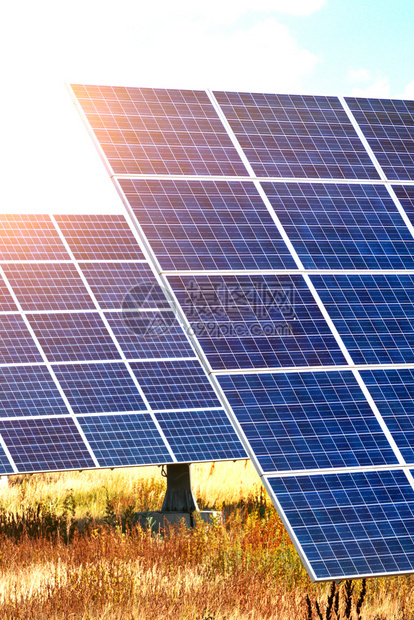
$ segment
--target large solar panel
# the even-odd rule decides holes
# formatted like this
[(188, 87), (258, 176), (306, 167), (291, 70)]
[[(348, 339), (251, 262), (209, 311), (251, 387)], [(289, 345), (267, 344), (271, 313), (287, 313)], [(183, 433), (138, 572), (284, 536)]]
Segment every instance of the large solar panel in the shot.
[[(285, 95), (88, 86), (72, 86), (74, 96), (124, 203), (126, 216), (12, 216), (0, 220), (13, 242), (4, 244), (2, 262), (55, 260), (55, 269), (31, 267), (31, 275), (49, 282), (44, 291), (34, 290), (13, 266), (5, 266), (1, 318), (8, 343), (1, 350), (7, 368), (42, 368), (52, 379), (39, 389), (40, 373), (31, 372), (36, 397), (29, 414), (3, 418), (0, 466), (13, 471), (168, 463), (250, 456), (281, 515), (313, 581), (413, 571), (414, 530), (413, 425), (413, 285), (414, 267), (413, 102)], [(40, 415), (42, 389), (62, 407), (62, 413)], [(20, 411), (27, 409), (25, 390), (17, 374), (6, 377), (20, 386)], [(57, 273), (61, 273), (70, 290), (59, 290)], [(58, 441), (58, 427), (68, 428)]]
[[(1, 474), (210, 460), (212, 455), (225, 459), (245, 458), (246, 454), (201, 365), (183, 327), (177, 319), (163, 290), (146, 260), (130, 223), (124, 215), (17, 216), (3, 217), (4, 243), (0, 271), (0, 470)], [(177, 411), (177, 407), (200, 406), (193, 401), (197, 393), (205, 411)], [(151, 376), (164, 391), (164, 398), (143, 380)], [(175, 415), (180, 421), (173, 434), (167, 424)], [(139, 363), (140, 372), (134, 370), (132, 362)], [(9, 237), (15, 242), (8, 247)]]

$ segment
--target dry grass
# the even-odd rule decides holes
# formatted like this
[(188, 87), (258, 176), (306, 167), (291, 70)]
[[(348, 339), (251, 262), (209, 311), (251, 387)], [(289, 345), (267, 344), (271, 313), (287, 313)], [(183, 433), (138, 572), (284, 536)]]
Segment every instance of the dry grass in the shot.
[[(139, 620), (162, 620), (169, 618), (180, 620), (310, 620), (306, 598), (308, 594), (313, 618), (317, 620), (316, 602), (324, 620), (330, 585), (311, 583), (276, 513), (261, 492), (260, 484), (249, 462), (203, 464), (193, 467), (193, 487), (201, 507), (227, 508), (227, 521), (208, 526), (200, 522), (193, 531), (179, 526), (160, 536), (129, 525), (128, 517), (134, 510), (159, 509), (164, 491), (164, 481), (156, 468), (46, 475), (13, 479), (10, 487), (0, 490), (0, 619), (11, 620)], [(361, 620), (411, 620), (414, 616), (413, 577), (369, 580), (366, 601), (361, 610)], [(332, 612), (330, 620), (345, 618), (344, 583), (339, 586), (338, 613)], [(361, 582), (354, 583), (353, 605), (350, 618), (356, 620), (355, 605), (361, 589)], [(115, 511), (117, 517), (115, 526), (96, 521), (97, 517), (112, 516)], [(76, 519), (86, 520), (87, 526), (81, 533), (76, 526)]]

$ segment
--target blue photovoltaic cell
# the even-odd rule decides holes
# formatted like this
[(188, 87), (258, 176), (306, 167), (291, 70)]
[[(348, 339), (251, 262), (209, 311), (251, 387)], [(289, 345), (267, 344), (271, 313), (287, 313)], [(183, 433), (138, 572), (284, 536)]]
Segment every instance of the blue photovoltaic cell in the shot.
[(69, 418), (9, 420), (0, 421), (0, 432), (20, 473), (21, 472), (34, 472), (38, 471), (83, 469), (95, 466), (78, 430), (75, 425), (74, 420)]
[(346, 101), (384, 172), (389, 180), (414, 180), (414, 101), (356, 98), (347, 97)]
[(50, 416), (68, 414), (68, 410), (49, 372), (45, 366), (21, 366), (17, 367), (0, 367), (0, 417), (9, 417), (45, 415)]
[(351, 372), (318, 372), (218, 376), (218, 380), (264, 472), (289, 470), (347, 467), (399, 464), (397, 459), (372, 410)]
[(379, 176), (338, 98), (334, 97), (225, 92), (214, 92), (216, 98), (252, 167), (257, 176), (316, 178), (378, 179)]
[(100, 363), (96, 364), (82, 364), (63, 366), (54, 366), (55, 373), (75, 414), (142, 410), (146, 407), (133, 380), (126, 367), (123, 363), (104, 364)]
[(345, 344), (354, 362), (358, 364), (414, 362), (414, 301), (413, 296), (414, 276), (410, 275), (366, 274), (368, 275), (326, 275), (310, 276), (326, 308)]
[(70, 258), (49, 216), (47, 215), (13, 215), (0, 215), (0, 260), (69, 260)]
[(171, 463), (172, 459), (157, 428), (151, 417), (148, 413), (140, 413), (140, 414), (80, 417), (78, 419), (84, 433), (101, 467), (164, 464)]
[(55, 218), (72, 252), (77, 260), (142, 260), (144, 256), (124, 216), (120, 215), (56, 215)]
[(29, 321), (49, 361), (86, 361), (112, 359), (119, 359), (120, 355), (111, 337), (98, 313), (74, 313), (72, 314), (50, 314), (28, 315)]
[(392, 187), (410, 221), (413, 226), (414, 224), (414, 186), (402, 185), (394, 185)]
[(198, 360), (175, 360), (173, 361), (145, 362), (132, 362), (131, 366), (145, 395), (152, 409), (208, 408), (220, 406), (220, 403), (203, 369)]
[(130, 311), (105, 313), (108, 322), (123, 352), (128, 359), (175, 357), (193, 357), (194, 353), (184, 332), (173, 312), (167, 311), (148, 312)]
[(18, 309), (4, 281), (0, 275), (0, 311), (6, 311), (17, 312)]
[(13, 474), (15, 472), (14, 471), (4, 450), (2, 446), (0, 444), (0, 474), (3, 475)]
[(296, 264), (253, 183), (214, 181), (142, 180), (122, 179), (119, 182), (155, 254), (163, 269), (245, 269), (296, 268)]
[(232, 426), (223, 410), (212, 410), (195, 411), (187, 410), (178, 412), (172, 411), (155, 414), (158, 421), (178, 461), (183, 462), (210, 461), (228, 459), (240, 459), (247, 458), (245, 451)]
[(64, 310), (91, 309), (95, 307), (74, 265), (68, 264), (12, 264), (3, 266), (4, 272), (16, 295), (24, 311), (37, 310)]
[(268, 479), (317, 578), (321, 580), (388, 573), (414, 571), (414, 492), (403, 471), (361, 472), (277, 478)]
[(0, 363), (5, 364), (42, 362), (43, 360), (33, 339), (21, 316), (17, 315), (0, 315)]
[(414, 464), (414, 370), (409, 368), (368, 370), (361, 371), (361, 375), (371, 394), (377, 406), (406, 462)]
[(237, 276), (170, 276), (169, 281), (213, 369), (261, 368), (265, 367), (323, 365), (342, 364), (345, 359), (302, 276), (244, 275)]
[(288, 183), (262, 183), (263, 187), (286, 232), (305, 268), (310, 269), (410, 269), (414, 268), (414, 240), (385, 187), (380, 185)]
[(206, 93), (202, 91), (131, 88), (96, 86), (72, 85), (73, 90), (114, 172), (132, 174), (171, 174), (248, 175), (239, 156)]
[(106, 309), (113, 309), (130, 308), (134, 309), (149, 308), (170, 308), (169, 304), (163, 289), (157, 282), (148, 265), (144, 263), (82, 263), (81, 268), (101, 308)]

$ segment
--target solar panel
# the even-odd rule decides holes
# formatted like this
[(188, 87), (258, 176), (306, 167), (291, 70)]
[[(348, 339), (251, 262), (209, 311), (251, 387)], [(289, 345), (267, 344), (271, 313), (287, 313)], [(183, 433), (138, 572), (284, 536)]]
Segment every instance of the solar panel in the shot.
[(132, 362), (131, 367), (153, 409), (160, 409), (191, 408), (198, 407), (206, 409), (212, 407), (218, 407), (220, 403), (198, 360), (182, 360), (151, 362)]
[[(2, 218), (3, 230), (16, 241), (9, 249), (6, 241), (0, 281), (0, 474), (182, 462), (186, 453), (179, 444), (181, 435), (193, 460), (205, 460), (213, 453), (227, 459), (246, 455), (204, 372), (185, 331), (174, 313), (162, 287), (145, 259), (133, 230), (124, 215), (92, 215), (36, 216)], [(154, 401), (159, 409), (170, 388), (182, 391), (170, 397), (171, 401), (187, 407), (187, 401), (197, 394), (205, 409), (203, 418), (196, 412), (189, 415), (191, 433), (183, 430), (173, 435), (178, 455), (173, 450), (152, 410), (150, 401)], [(140, 374), (149, 378), (154, 370), (153, 362), (171, 364), (158, 378), (164, 397), (155, 395), (139, 382), (128, 360), (150, 365)], [(193, 444), (209, 447), (198, 453)], [(178, 411), (182, 421), (187, 415)]]
[(123, 309), (141, 310), (147, 308), (169, 308), (169, 304), (165, 294), (161, 287), (156, 281), (153, 274), (146, 263), (82, 263), (81, 268), (86, 280), (101, 308), (118, 310)]
[(58, 470), (83, 469), (94, 466), (94, 462), (73, 419), (66, 417), (60, 417), (55, 419), (49, 418), (44, 419), (40, 418), (0, 420), (0, 433), (9, 451), (18, 472), (28, 472)]
[(202, 91), (188, 91), (132, 88), (92, 87), (77, 85), (72, 88), (82, 103), (89, 122), (108, 159), (116, 173), (137, 174), (166, 174), (246, 175), (246, 170), (206, 93)]
[(225, 92), (215, 92), (215, 96), (238, 141), (257, 176), (315, 178), (357, 179), (378, 178), (378, 174), (340, 102), (337, 97), (324, 97)]
[(10, 418), (32, 416), (42, 416), (67, 415), (67, 408), (47, 368), (41, 364), (37, 366), (28, 366), (0, 367), (0, 381), (2, 388), (0, 394), (0, 408), (1, 416)]
[(120, 184), (163, 269), (195, 270), (200, 269), (244, 269), (295, 268), (295, 263), (278, 230), (274, 225), (270, 214), (253, 183), (217, 181), (172, 181), (124, 179)]
[(224, 410), (197, 410), (173, 411), (169, 410), (162, 412), (156, 412), (155, 416), (163, 431), (179, 462), (197, 461), (201, 457), (207, 461), (213, 461), (231, 458), (240, 459), (247, 457), (245, 451), (240, 443), (234, 430)]
[(219, 276), (192, 275), (188, 276), (170, 276), (168, 280), (190, 324), (191, 329), (201, 345), (207, 358), (213, 369), (268, 368), (282, 366), (314, 366), (340, 364), (345, 363), (345, 359), (302, 275), (261, 275)]
[(387, 178), (391, 180), (414, 180), (414, 101), (352, 98), (345, 98)]
[(414, 492), (411, 483), (402, 471), (381, 471), (349, 472), (272, 478), (270, 484), (284, 513), (293, 527), (302, 551), (311, 562), (318, 579), (331, 579), (344, 574), (351, 576), (408, 572), (412, 572), (414, 568), (414, 543), (413, 539), (414, 517)]
[(263, 470), (268, 473), (277, 471), (321, 469), (398, 464), (397, 458), (354, 376), (351, 371), (335, 372), (325, 372), (232, 375), (219, 377), (220, 384)]
[(342, 338), (354, 362), (360, 364), (393, 363), (414, 363), (414, 309), (412, 292), (414, 284), (414, 276), (406, 274), (373, 274), (343, 275), (312, 275), (312, 280), (335, 326)]
[(103, 261), (118, 260), (139, 260), (145, 258), (130, 228), (122, 215), (56, 215), (55, 218), (75, 259), (80, 260), (99, 260)]
[(70, 264), (8, 264), (3, 266), (4, 273), (23, 309), (27, 311), (93, 309), (94, 305), (87, 290), (74, 266)]
[(96, 456), (101, 467), (113, 467), (120, 466), (164, 464), (174, 462), (151, 416), (147, 413), (136, 414), (105, 416), (80, 417), (79, 421), (87, 439)]
[(99, 364), (83, 364), (60, 366), (54, 366), (54, 372), (75, 414), (126, 411), (139, 411), (147, 408), (125, 364), (121, 363)]
[(49, 216), (45, 215), (5, 214), (0, 214), (0, 233), (2, 241), (0, 248), (0, 260), (69, 260), (69, 255), (58, 234)]
[[(95, 466), (182, 462), (249, 455), (281, 515), (313, 581), (413, 571), (414, 531), (413, 512), (412, 359), (414, 194), (412, 182), (413, 103), (348, 98), (87, 86), (77, 86), (72, 89), (124, 202), (131, 225), (121, 216), (56, 216), (60, 237), (41, 219), (35, 223), (48, 233), (50, 258), (64, 239), (65, 261), (73, 263), (94, 304), (94, 309), (31, 311), (25, 316), (38, 339), (36, 347), (67, 407), (72, 422)], [(3, 436), (5, 455), (13, 442)], [(146, 258), (156, 278), (147, 277)], [(16, 260), (9, 245), (6, 260)], [(100, 365), (95, 377), (88, 368)], [(12, 468), (24, 467), (17, 458)], [(126, 301), (117, 307), (119, 295)]]
[(305, 268), (312, 269), (414, 269), (414, 240), (386, 187), (379, 185), (288, 183), (263, 183), (263, 188)]
[(110, 312), (105, 313), (106, 319), (125, 357), (130, 360), (193, 357), (195, 353), (173, 311), (166, 312), (150, 311), (146, 312), (138, 311)]

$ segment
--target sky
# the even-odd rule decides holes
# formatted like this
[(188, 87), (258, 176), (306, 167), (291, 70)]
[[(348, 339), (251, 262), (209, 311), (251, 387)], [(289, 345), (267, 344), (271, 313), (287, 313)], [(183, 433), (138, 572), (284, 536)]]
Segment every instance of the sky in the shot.
[(1, 166), (0, 205), (1, 212), (115, 212), (120, 209), (120, 201), (71, 101), (65, 83), (79, 83), (200, 89), (206, 88), (251, 91), (360, 96), (414, 99), (414, 0), (210, 0), (203, 2), (192, 0), (116, 0), (72, 0), (68, 2), (45, 0), (9, 0), (1, 15), (0, 36), (1, 69), (0, 92), (0, 162)]

